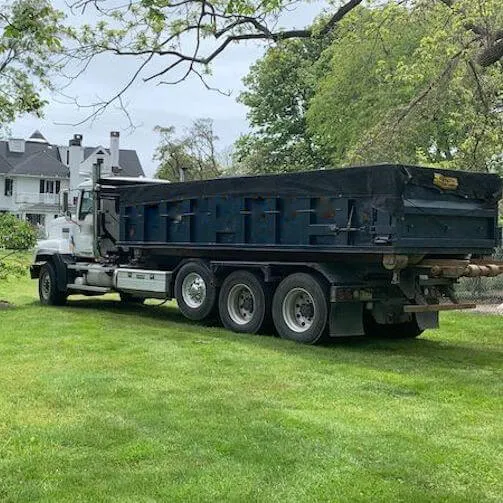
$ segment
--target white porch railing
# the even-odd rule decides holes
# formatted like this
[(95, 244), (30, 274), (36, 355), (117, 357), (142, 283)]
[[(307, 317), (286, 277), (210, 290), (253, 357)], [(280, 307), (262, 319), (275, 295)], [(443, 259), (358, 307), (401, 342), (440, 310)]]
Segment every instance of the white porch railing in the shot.
[(55, 205), (59, 204), (59, 194), (43, 193), (29, 193), (24, 192), (20, 193), (15, 193), (15, 202), (18, 204), (42, 204)]

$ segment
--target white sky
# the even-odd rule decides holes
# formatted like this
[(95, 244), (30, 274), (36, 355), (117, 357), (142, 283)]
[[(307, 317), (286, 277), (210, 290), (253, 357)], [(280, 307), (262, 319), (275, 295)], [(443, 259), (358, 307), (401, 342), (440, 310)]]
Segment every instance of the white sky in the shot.
[[(139, 82), (126, 95), (127, 108), (136, 127), (133, 131), (128, 130), (128, 123), (121, 111), (111, 108), (93, 122), (74, 127), (70, 125), (78, 122), (85, 116), (85, 112), (70, 104), (65, 104), (60, 97), (49, 97), (49, 103), (45, 110), (45, 117), (41, 120), (31, 116), (22, 116), (11, 127), (12, 137), (27, 138), (35, 129), (39, 129), (51, 143), (64, 144), (76, 133), (83, 134), (85, 146), (109, 145), (109, 131), (116, 130), (121, 131), (121, 147), (136, 149), (147, 175), (153, 175), (156, 166), (152, 158), (153, 152), (158, 143), (158, 135), (152, 131), (156, 125), (166, 126), (174, 125), (180, 132), (196, 118), (207, 117), (214, 119), (215, 132), (220, 138), (219, 146), (220, 150), (232, 144), (239, 135), (247, 131), (246, 108), (235, 101), (242, 88), (242, 80), (252, 63), (263, 54), (265, 45), (247, 43), (228, 47), (212, 64), (212, 76), (208, 81), (210, 85), (231, 92), (230, 96), (224, 96), (216, 92), (208, 91), (195, 76), (175, 86), (165, 86)], [(138, 61), (117, 57), (106, 56), (100, 59), (65, 92), (88, 102), (95, 96), (107, 97), (122, 86), (138, 65)], [(287, 13), (280, 25), (300, 28), (308, 25), (320, 9), (320, 4), (303, 4), (294, 11)], [(56, 6), (61, 7), (63, 0), (56, 0)]]

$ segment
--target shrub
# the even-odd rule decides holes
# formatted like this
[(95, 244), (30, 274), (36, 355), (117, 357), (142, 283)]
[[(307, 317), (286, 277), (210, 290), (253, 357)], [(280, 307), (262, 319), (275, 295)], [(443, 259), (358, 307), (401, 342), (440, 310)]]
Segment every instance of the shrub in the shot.
[(26, 261), (23, 256), (19, 256), (19, 252), (32, 248), (36, 242), (36, 231), (28, 222), (20, 220), (11, 214), (0, 214), (0, 279), (3, 279), (10, 275), (18, 276), (26, 273)]
[(2, 214), (0, 217), (0, 248), (12, 250), (26, 250), (32, 248), (36, 242), (36, 231), (28, 222), (21, 220), (10, 214)]

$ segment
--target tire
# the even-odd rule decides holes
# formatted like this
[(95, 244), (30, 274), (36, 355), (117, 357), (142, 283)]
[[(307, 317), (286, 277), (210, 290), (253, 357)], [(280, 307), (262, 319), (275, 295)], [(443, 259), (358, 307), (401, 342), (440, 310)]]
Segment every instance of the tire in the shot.
[(219, 310), (220, 318), (224, 327), (235, 332), (255, 334), (262, 328), (269, 317), (270, 307), (270, 299), (269, 290), (267, 286), (259, 277), (252, 273), (247, 271), (235, 271), (226, 278), (221, 288), (219, 296)]
[(217, 301), (217, 290), (215, 278), (213, 274), (204, 263), (193, 261), (182, 266), (177, 275), (175, 281), (175, 297), (179, 308), (183, 315), (187, 318), (194, 321), (201, 321), (211, 316), (215, 312)]
[(391, 324), (381, 324), (377, 323), (371, 313), (366, 313), (364, 317), (364, 325), (365, 335), (369, 337), (388, 339), (410, 339), (415, 338), (422, 334), (424, 330), (420, 329), (417, 323), (415, 315), (413, 313), (411, 320), (406, 322)]
[(272, 314), (275, 327), (280, 337), (306, 344), (314, 344), (320, 341), (324, 335), (327, 324), (328, 313), (327, 290), (326, 284), (312, 275), (304, 273), (296, 273), (287, 277), (279, 284), (274, 295), (272, 307)]
[(57, 284), (57, 275), (54, 267), (51, 263), (47, 263), (42, 266), (40, 271), (38, 287), (40, 302), (45, 305), (55, 305), (59, 306), (65, 304), (67, 299), (67, 293), (59, 291)]
[(145, 302), (145, 298), (139, 297), (137, 297), (129, 293), (122, 292), (118, 295), (120, 295), (120, 299), (121, 303), (128, 304), (142, 304)]

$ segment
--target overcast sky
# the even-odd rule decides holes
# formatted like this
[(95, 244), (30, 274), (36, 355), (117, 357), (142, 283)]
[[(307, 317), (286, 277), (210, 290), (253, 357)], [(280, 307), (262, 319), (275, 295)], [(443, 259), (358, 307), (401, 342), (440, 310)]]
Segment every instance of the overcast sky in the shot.
[[(180, 132), (196, 118), (208, 117), (214, 120), (216, 134), (220, 137), (219, 148), (223, 149), (232, 144), (239, 135), (247, 130), (246, 108), (235, 100), (242, 88), (242, 79), (248, 72), (250, 65), (263, 54), (265, 45), (254, 43), (229, 46), (213, 63), (212, 76), (209, 82), (212, 86), (231, 92), (229, 97), (206, 89), (196, 77), (174, 86), (162, 86), (140, 82), (127, 93), (128, 109), (136, 126), (133, 131), (129, 130), (127, 121), (121, 112), (112, 108), (94, 122), (72, 127), (84, 117), (84, 112), (56, 96), (50, 96), (43, 120), (28, 116), (21, 117), (11, 127), (12, 137), (28, 137), (35, 129), (39, 129), (51, 143), (64, 144), (76, 133), (82, 133), (86, 146), (109, 145), (109, 131), (116, 130), (121, 131), (121, 147), (136, 149), (147, 175), (153, 175), (156, 166), (151, 157), (158, 142), (158, 135), (152, 131), (156, 125), (174, 125)], [(125, 82), (138, 65), (138, 61), (108, 56), (100, 59), (65, 92), (86, 102), (92, 101), (95, 96), (110, 96)], [(301, 28), (308, 24), (320, 9), (320, 3), (305, 5), (287, 14), (282, 20), (281, 25)]]

